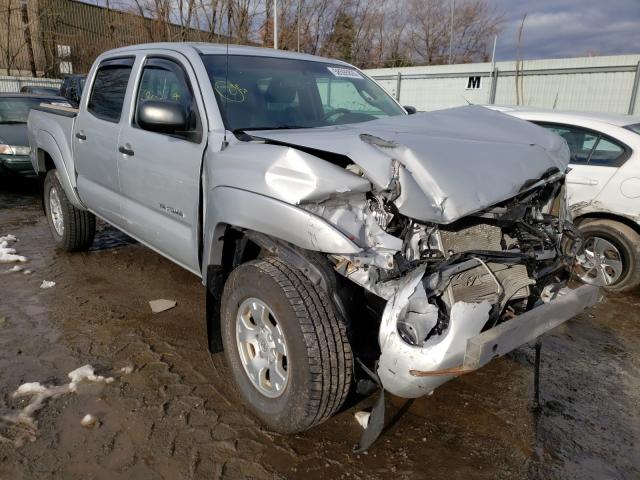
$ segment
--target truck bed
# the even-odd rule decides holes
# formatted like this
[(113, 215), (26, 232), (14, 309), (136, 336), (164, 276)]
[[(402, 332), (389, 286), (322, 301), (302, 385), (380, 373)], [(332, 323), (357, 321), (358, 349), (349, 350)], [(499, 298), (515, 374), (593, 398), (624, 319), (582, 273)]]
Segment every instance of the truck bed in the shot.
[(55, 114), (60, 115), (67, 117), (75, 117), (78, 113), (78, 108), (70, 107), (65, 107), (65, 106), (46, 103), (42, 103), (32, 110), (37, 110)]

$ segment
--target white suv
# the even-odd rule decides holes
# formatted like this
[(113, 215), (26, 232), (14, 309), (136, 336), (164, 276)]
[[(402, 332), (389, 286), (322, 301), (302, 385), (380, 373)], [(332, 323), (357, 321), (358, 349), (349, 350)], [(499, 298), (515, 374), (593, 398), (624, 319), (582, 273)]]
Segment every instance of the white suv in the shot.
[(538, 124), (555, 132), (566, 140), (571, 152), (570, 172), (567, 179), (569, 203), (576, 223), (585, 236), (585, 250), (582, 265), (577, 273), (579, 278), (586, 283), (599, 283), (614, 291), (629, 291), (640, 285), (640, 117), (584, 112), (569, 112), (521, 107), (489, 106), (489, 108)]

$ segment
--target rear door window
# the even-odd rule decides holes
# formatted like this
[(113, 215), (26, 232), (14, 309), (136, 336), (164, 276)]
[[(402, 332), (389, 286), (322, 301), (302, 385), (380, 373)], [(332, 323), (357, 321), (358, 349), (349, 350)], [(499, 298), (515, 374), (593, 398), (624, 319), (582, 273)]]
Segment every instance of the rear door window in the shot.
[(571, 155), (571, 163), (578, 164), (587, 164), (594, 146), (598, 139), (597, 135), (585, 130), (578, 128), (565, 126), (547, 125), (542, 125), (563, 138), (564, 138), (569, 147)]
[(92, 114), (100, 119), (115, 123), (118, 123), (120, 119), (127, 87), (134, 61), (133, 57), (105, 60), (103, 61), (98, 68), (93, 85), (87, 109)]
[(619, 167), (628, 158), (629, 152), (625, 146), (617, 141), (598, 132), (578, 127), (563, 125), (541, 123), (540, 125), (546, 128), (562, 137), (566, 140), (570, 150), (571, 156), (570, 164), (585, 164), (597, 166), (610, 166)]
[(618, 159), (625, 153), (624, 148), (618, 144), (608, 139), (601, 137), (592, 152), (589, 162), (590, 165), (596, 165), (607, 166), (616, 164)]

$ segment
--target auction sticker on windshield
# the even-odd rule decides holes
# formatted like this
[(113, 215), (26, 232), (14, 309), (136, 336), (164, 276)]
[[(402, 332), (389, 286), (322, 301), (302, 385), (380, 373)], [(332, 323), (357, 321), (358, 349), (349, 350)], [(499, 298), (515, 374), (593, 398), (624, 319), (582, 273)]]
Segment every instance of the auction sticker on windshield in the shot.
[(362, 75), (354, 69), (338, 67), (326, 67), (333, 75), (337, 77), (363, 79)]

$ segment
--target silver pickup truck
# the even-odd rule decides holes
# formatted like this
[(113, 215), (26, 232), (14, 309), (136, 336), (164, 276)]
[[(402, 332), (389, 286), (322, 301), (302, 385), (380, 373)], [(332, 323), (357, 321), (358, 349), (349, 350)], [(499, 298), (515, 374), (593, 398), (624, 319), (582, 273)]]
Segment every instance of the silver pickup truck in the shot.
[(308, 55), (247, 47), (204, 44), (148, 44), (113, 50), (98, 57), (90, 71), (78, 110), (43, 105), (30, 114), (28, 124), (33, 166), (43, 179), (45, 209), (55, 242), (67, 252), (87, 249), (93, 240), (97, 216), (202, 278), (207, 291), (207, 324), (211, 351), (223, 349), (239, 393), (265, 425), (279, 432), (299, 432), (325, 420), (340, 408), (355, 382), (368, 374), (387, 391), (408, 399), (428, 394), (441, 384), (533, 340), (596, 302), (597, 288), (587, 285), (571, 291), (565, 287), (581, 241), (566, 210), (564, 181), (570, 153), (563, 139), (527, 122), (480, 107), (467, 107), (412, 115), (362, 72), (347, 63)]

